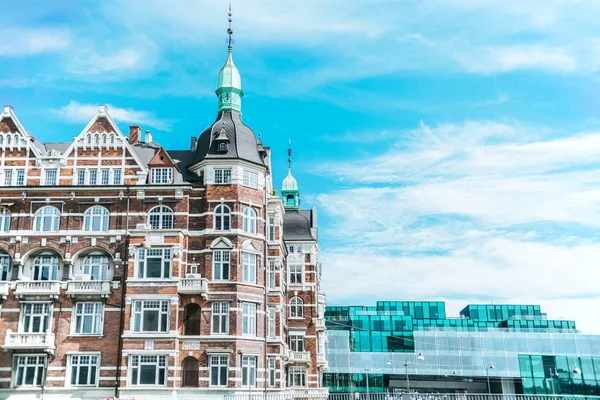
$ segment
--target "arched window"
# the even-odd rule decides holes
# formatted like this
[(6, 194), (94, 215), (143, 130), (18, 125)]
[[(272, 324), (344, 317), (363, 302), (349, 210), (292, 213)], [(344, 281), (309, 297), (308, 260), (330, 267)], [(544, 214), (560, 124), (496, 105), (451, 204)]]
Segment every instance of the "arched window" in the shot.
[(59, 260), (56, 255), (48, 254), (42, 254), (34, 257), (33, 273), (32, 280), (40, 280), (44, 281), (49, 280), (58, 280), (58, 274)]
[(11, 263), (9, 255), (5, 253), (0, 253), (0, 280), (2, 281), (6, 281), (10, 279), (10, 269)]
[(115, 135), (111, 134), (110, 137), (110, 144), (113, 145), (115, 144)]
[(243, 217), (243, 228), (244, 232), (252, 233), (256, 233), (256, 213), (254, 209), (250, 207), (248, 207), (244, 210)]
[(165, 206), (157, 206), (149, 211), (149, 223), (153, 229), (173, 229), (173, 211), (169, 208)]
[(191, 356), (189, 356), (184, 359), (182, 364), (183, 374), (183, 387), (198, 387), (199, 382), (198, 381), (198, 375), (199, 367), (198, 360)]
[(100, 137), (97, 133), (94, 138), (95, 145), (99, 145), (100, 143)]
[(109, 280), (109, 266), (108, 257), (104, 255), (100, 254), (88, 254), (84, 259), (82, 265), (82, 271), (84, 275), (89, 275), (91, 280)]
[(6, 140), (7, 145), (11, 145), (12, 137), (11, 135), (7, 135), (7, 142)]
[(87, 144), (90, 145), (92, 144), (92, 137), (89, 133), (87, 136)]
[(60, 214), (59, 210), (55, 207), (51, 206), (45, 206), (36, 211), (34, 221), (34, 230), (38, 232), (56, 232), (59, 230), (60, 220)]
[(300, 297), (295, 297), (291, 299), (290, 304), (290, 316), (293, 317), (303, 317), (303, 301)]
[(184, 309), (184, 335), (200, 335), (200, 308), (199, 304), (195, 303), (189, 303)]
[(0, 145), (2, 145), (4, 140), (4, 135), (0, 135)]
[(0, 232), (8, 232), (10, 228), (10, 220), (11, 216), (9, 210), (5, 208), (0, 208)]
[(109, 211), (105, 208), (101, 206), (92, 206), (86, 210), (84, 214), (84, 218), (83, 227), (84, 231), (93, 232), (103, 232), (108, 231), (109, 223)]
[(214, 230), (230, 230), (230, 221), (231, 215), (229, 207), (222, 205), (218, 205), (215, 209), (214, 213), (215, 217), (214, 223), (215, 221)]
[(104, 134), (102, 136), (102, 144), (105, 145), (107, 144), (107, 136), (108, 135)]

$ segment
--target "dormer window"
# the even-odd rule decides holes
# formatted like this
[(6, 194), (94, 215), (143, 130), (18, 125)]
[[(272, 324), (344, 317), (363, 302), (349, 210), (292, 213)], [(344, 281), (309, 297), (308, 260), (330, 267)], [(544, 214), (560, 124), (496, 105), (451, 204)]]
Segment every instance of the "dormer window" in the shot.
[(164, 168), (153, 168), (152, 171), (152, 178), (151, 183), (154, 184), (168, 184), (172, 183), (172, 168), (166, 168), (162, 167)]
[(220, 143), (219, 142), (218, 150), (221, 152), (225, 152), (227, 151), (227, 147), (226, 143), (222, 143), (224, 142)]

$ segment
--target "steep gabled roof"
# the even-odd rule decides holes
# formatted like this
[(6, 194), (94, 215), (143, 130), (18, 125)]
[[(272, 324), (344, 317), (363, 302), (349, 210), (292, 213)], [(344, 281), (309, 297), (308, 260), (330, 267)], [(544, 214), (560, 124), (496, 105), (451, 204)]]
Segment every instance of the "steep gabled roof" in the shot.
[(314, 228), (316, 233), (316, 219), (315, 210), (291, 210), (289, 209), (285, 211), (283, 219), (283, 236), (285, 241), (316, 241), (317, 237), (312, 233)]

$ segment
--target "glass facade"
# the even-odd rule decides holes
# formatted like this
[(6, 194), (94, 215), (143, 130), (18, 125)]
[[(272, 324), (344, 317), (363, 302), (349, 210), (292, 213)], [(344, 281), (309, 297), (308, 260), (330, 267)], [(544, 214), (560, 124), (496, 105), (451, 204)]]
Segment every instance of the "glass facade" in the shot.
[(328, 332), (327, 355), (329, 370), (324, 375), (324, 384), (329, 386), (331, 392), (366, 392), (368, 378), (368, 388), (372, 392), (403, 388), (417, 387), (424, 391), (454, 391), (537, 394), (600, 394), (600, 335), (586, 335), (578, 333), (573, 321), (549, 321), (537, 305), (469, 305), (462, 310), (459, 318), (447, 318), (443, 302), (378, 302), (376, 307), (351, 306), (327, 307), (325, 316)]

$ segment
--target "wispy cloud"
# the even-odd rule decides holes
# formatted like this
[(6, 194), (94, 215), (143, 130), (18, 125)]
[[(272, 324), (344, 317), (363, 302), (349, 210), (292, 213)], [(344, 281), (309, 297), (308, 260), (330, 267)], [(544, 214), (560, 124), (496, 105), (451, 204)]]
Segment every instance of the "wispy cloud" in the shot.
[(26, 56), (38, 54), (55, 52), (67, 49), (71, 43), (71, 36), (69, 32), (65, 30), (48, 27), (49, 28), (29, 28), (31, 29), (4, 28), (2, 33), (3, 39), (3, 43), (0, 47), (0, 56)]
[[(158, 119), (152, 114), (146, 111), (132, 109), (120, 108), (112, 105), (108, 105), (108, 112), (115, 121), (150, 126), (162, 130), (168, 131), (170, 128), (170, 121)], [(71, 100), (69, 104), (58, 109), (52, 110), (54, 114), (71, 123), (87, 123), (97, 111), (98, 106), (93, 104), (84, 104)]]

